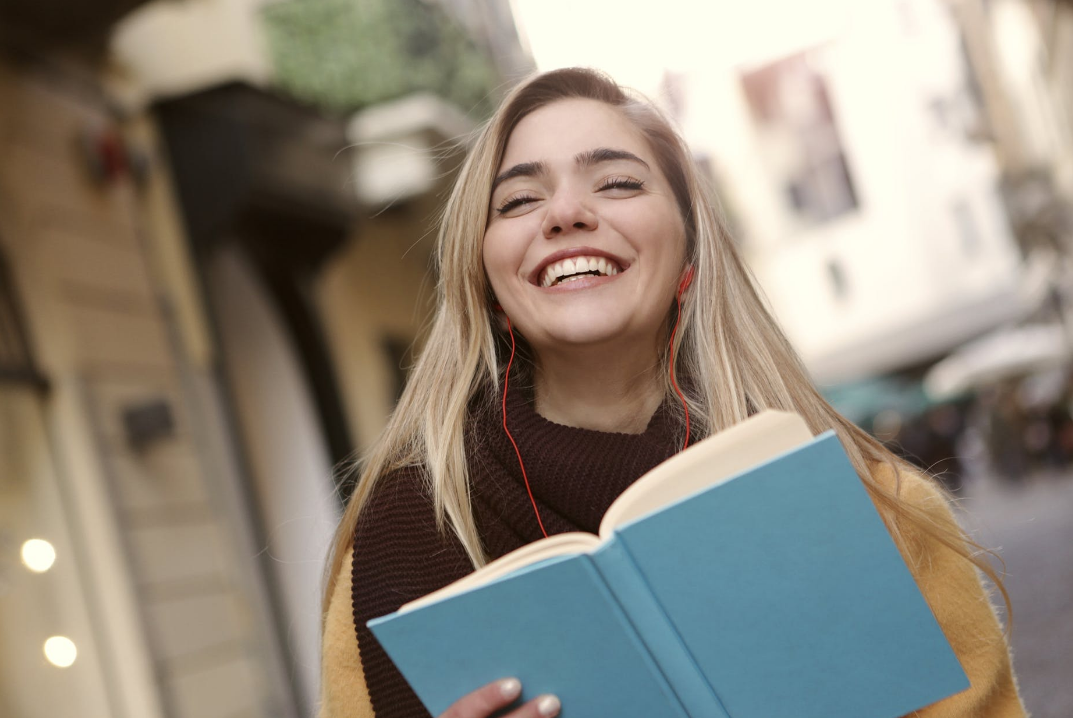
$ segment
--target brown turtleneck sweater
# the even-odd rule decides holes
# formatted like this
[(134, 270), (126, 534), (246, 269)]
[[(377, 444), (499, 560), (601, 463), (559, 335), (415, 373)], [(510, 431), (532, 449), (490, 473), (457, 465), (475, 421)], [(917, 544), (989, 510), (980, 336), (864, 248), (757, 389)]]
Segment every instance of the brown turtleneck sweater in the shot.
[[(385, 614), (472, 571), (461, 545), (452, 535), (442, 536), (436, 529), (431, 498), (419, 468), (398, 470), (382, 479), (356, 530), (352, 560), (345, 561), (325, 619), (321, 718), (405, 718), (427, 718), (426, 711), (365, 626), (367, 620)], [(508, 401), (508, 422), (520, 450), (548, 534), (579, 530), (595, 533), (608, 506), (629, 484), (676, 451), (674, 415), (665, 407), (656, 412), (642, 435), (611, 434), (561, 426), (539, 417), (520, 391)], [(917, 712), (918, 718), (1020, 718), (1024, 716), (1011, 669), (1007, 647), (989, 601), (972, 566), (940, 543), (909, 528), (902, 530), (902, 550), (920, 586), (972, 683), (971, 689)], [(476, 413), (466, 443), (476, 521), (487, 554), (493, 559), (541, 537), (514, 452), (502, 429), (497, 411)], [(899, 495), (939, 521), (953, 521), (949, 508), (930, 480), (903, 474)], [(883, 470), (876, 476), (893, 488), (895, 479)]]
[[(355, 536), (352, 575), (354, 620), (366, 681), (377, 718), (417, 718), (429, 715), (364, 624), (370, 619), (395, 611), (405, 602), (421, 597), (467, 574), (473, 569), (455, 536), (443, 536), (436, 529), (432, 501), (416, 466), (384, 476), (359, 524)], [(571, 531), (597, 532), (600, 520), (614, 499), (639, 477), (674, 453), (677, 445), (671, 411), (658, 409), (641, 435), (597, 432), (554, 424), (537, 415), (521, 390), (508, 396), (508, 424), (518, 446), (543, 523), (549, 535)], [(500, 412), (488, 409), (473, 413), (466, 446), (475, 519), (487, 555), (494, 559), (542, 537), (524, 482), (516, 453), (502, 429)]]

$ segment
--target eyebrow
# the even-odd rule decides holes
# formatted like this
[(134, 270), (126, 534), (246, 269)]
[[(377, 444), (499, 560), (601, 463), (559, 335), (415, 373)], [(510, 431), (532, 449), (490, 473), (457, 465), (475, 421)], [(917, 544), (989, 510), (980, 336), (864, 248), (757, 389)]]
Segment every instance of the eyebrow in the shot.
[[(650, 170), (649, 164), (636, 155), (626, 150), (600, 147), (578, 153), (574, 158), (576, 164), (582, 167), (590, 167), (601, 163), (624, 160), (638, 163)], [(544, 175), (548, 173), (548, 165), (542, 161), (535, 161), (517, 164), (498, 175), (493, 182), (492, 191), (505, 181), (518, 177), (531, 177)]]
[(508, 180), (518, 177), (531, 177), (545, 175), (549, 172), (547, 164), (541, 161), (519, 163), (498, 175), (493, 182), (492, 191), (494, 192), (499, 185)]
[(636, 162), (642, 165), (647, 169), (650, 169), (648, 163), (636, 155), (626, 150), (611, 148), (597, 148), (584, 152), (578, 153), (574, 158), (576, 163), (580, 166), (589, 167), (600, 163), (623, 160)]

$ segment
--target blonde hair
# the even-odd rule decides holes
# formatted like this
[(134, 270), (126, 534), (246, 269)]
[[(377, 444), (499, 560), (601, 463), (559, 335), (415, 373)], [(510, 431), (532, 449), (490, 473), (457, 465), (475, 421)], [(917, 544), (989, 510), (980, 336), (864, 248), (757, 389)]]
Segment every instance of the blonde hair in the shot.
[[(339, 525), (328, 566), (325, 609), (362, 512), (380, 481), (398, 467), (419, 466), (425, 475), (440, 530), (454, 532), (475, 567), (486, 563), (471, 505), (463, 437), (472, 400), (485, 388), (498, 389), (501, 378), (499, 339), (481, 254), (492, 185), (512, 130), (528, 113), (559, 100), (578, 98), (597, 100), (619, 109), (647, 139), (674, 194), (686, 227), (687, 260), (695, 270), (690, 292), (686, 292), (674, 347), (677, 375), (687, 377), (686, 395), (695, 436), (705, 436), (729, 427), (761, 409), (781, 409), (800, 413), (814, 433), (834, 428), (855, 468), (899, 543), (899, 525), (907, 521), (977, 565), (1007, 595), (989, 563), (971, 552), (973, 545), (955, 524), (939, 522), (922, 509), (899, 500), (897, 486), (889, 489), (873, 477), (876, 464), (887, 464), (898, 478), (900, 470), (913, 470), (872, 437), (841, 416), (817, 392), (797, 356), (765, 304), (724, 223), (713, 196), (695, 166), (682, 138), (651, 104), (628, 94), (608, 77), (593, 70), (573, 68), (540, 74), (514, 88), (485, 126), (463, 166), (445, 208), (438, 236), (438, 307), (427, 341), (399, 402), (382, 435), (365, 458), (356, 487)], [(670, 373), (664, 369), (665, 393), (672, 396)], [(668, 367), (667, 348), (660, 365)]]

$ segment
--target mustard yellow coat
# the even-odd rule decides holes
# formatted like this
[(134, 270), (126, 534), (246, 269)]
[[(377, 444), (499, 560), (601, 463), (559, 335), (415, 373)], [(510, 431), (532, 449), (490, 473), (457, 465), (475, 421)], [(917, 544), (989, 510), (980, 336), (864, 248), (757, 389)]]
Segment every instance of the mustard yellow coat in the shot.
[[(916, 718), (1020, 718), (1026, 716), (1012, 671), (1009, 650), (992, 605), (974, 566), (935, 540), (918, 532), (903, 529), (901, 548), (922, 592), (970, 679), (971, 688), (914, 713)], [(325, 620), (322, 648), (322, 680), (319, 718), (375, 718), (363, 674), (352, 613), (351, 572), (352, 555), (348, 554), (337, 578)], [(903, 472), (899, 492), (902, 499), (927, 511), (935, 520), (952, 524), (955, 520), (947, 503), (933, 483), (920, 476)], [(893, 475), (884, 468), (876, 476), (893, 487)]]

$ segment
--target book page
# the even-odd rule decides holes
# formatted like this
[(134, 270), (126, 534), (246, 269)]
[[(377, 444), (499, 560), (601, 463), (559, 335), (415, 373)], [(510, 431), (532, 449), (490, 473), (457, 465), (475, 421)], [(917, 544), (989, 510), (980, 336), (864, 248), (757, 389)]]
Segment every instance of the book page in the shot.
[(592, 534), (581, 532), (570, 532), (555, 535), (533, 542), (507, 554), (466, 576), (437, 591), (403, 605), (398, 612), (403, 612), (415, 609), (490, 582), (532, 564), (559, 556), (584, 553), (595, 549), (600, 543), (599, 538)]
[(704, 489), (722, 482), (742, 472), (810, 441), (812, 435), (803, 419), (795, 413), (765, 410), (688, 448), (654, 468), (635, 482), (611, 505), (600, 524), (600, 539), (608, 539), (616, 528)]

